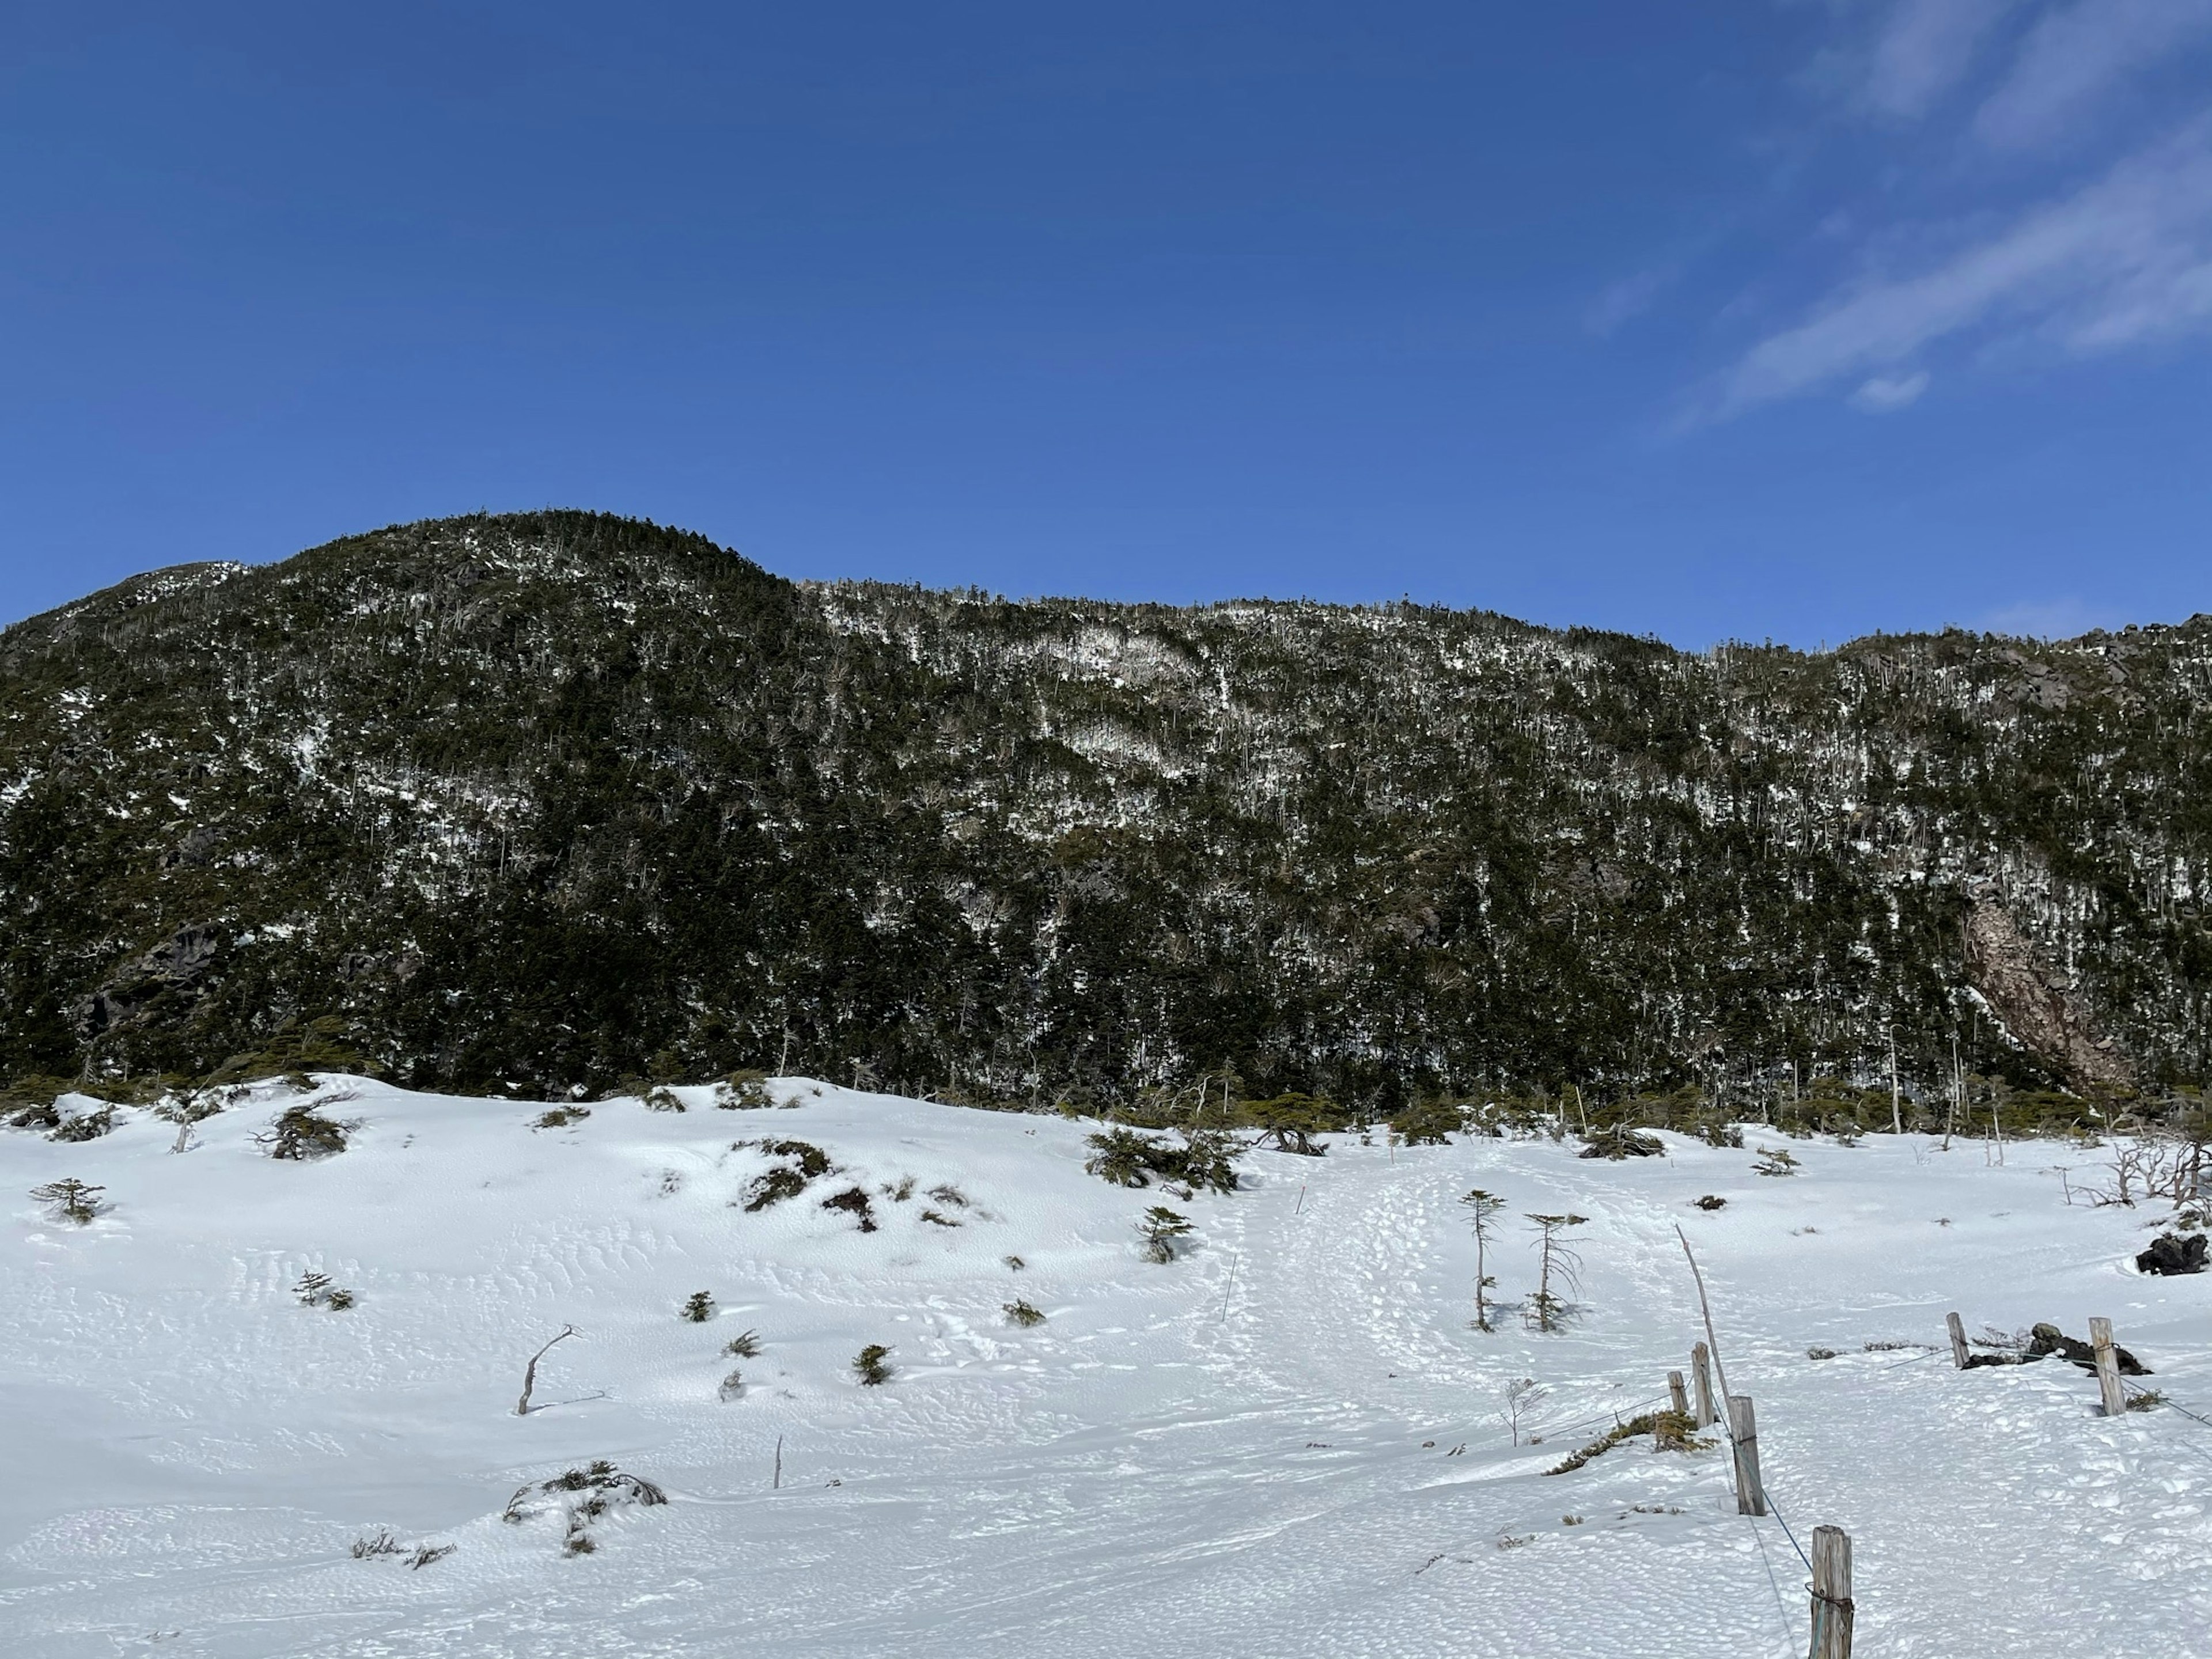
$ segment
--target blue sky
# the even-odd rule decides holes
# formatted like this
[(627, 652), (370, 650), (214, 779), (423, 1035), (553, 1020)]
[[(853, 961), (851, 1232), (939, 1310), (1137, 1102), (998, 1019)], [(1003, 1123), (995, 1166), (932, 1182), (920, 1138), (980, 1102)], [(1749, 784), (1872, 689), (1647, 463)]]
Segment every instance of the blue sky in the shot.
[(654, 5), (113, 6), (90, 1), (10, 16), (0, 82), (0, 619), (24, 616), (136, 570), (194, 558), (270, 559), (351, 530), (480, 507), (592, 506), (698, 528), (782, 573), (1186, 601), (1248, 594), (1433, 601), (1656, 634), (1693, 647), (1732, 636), (1806, 644), (1951, 623), (2057, 634), (2212, 607), (2212, 0), (1741, 0), (1741, 3), (1267, 3)]

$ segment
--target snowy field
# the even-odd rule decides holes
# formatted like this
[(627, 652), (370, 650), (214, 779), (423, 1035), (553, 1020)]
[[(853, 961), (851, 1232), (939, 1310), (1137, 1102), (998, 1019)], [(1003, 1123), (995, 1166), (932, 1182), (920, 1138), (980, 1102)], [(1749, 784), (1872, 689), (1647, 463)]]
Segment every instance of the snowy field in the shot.
[[(1956, 1307), (1972, 1331), (2106, 1316), (2174, 1401), (2212, 1417), (2212, 1276), (2155, 1279), (2135, 1273), (2160, 1212), (2067, 1205), (2103, 1153), (2015, 1144), (1996, 1168), (1980, 1144), (1787, 1142), (1753, 1129), (1743, 1152), (1667, 1137), (1664, 1158), (1579, 1160), (1572, 1145), (1467, 1140), (1397, 1151), (1342, 1137), (1322, 1159), (1255, 1152), (1242, 1188), (1184, 1202), (1087, 1176), (1084, 1136), (1095, 1125), (1005, 1116), (785, 1080), (790, 1109), (664, 1111), (611, 1101), (568, 1128), (530, 1127), (542, 1106), (420, 1096), (333, 1078), (328, 1111), (361, 1121), (343, 1154), (280, 1162), (254, 1143), (291, 1095), (276, 1087), (200, 1125), (184, 1153), (174, 1126), (132, 1111), (109, 1137), (82, 1145), (0, 1133), (0, 1647), (9, 1656), (1698, 1656), (1802, 1652), (1807, 1574), (1778, 1522), (1735, 1514), (1724, 1449), (1656, 1454), (1647, 1437), (1569, 1474), (1541, 1472), (1662, 1393), (1699, 1333), (1679, 1223), (1698, 1251), (1732, 1386), (1755, 1397), (1769, 1488), (1798, 1540), (1821, 1522), (1852, 1534), (1861, 1655), (2212, 1653), (2212, 1429), (2169, 1408), (2103, 1420), (2093, 1378), (2060, 1363), (1955, 1372), (1946, 1352), (1867, 1344), (1942, 1342)], [(1571, 1329), (1469, 1328), (1474, 1249), (1457, 1199), (1480, 1185), (1509, 1200), (1508, 1243), (1492, 1257), (1509, 1300), (1534, 1287), (1527, 1212), (1575, 1211), (1585, 1267)], [(564, 1498), (535, 1483), (602, 1458), (666, 1490), (665, 1505), (613, 1508), (564, 1553)], [(777, 1159), (733, 1140), (802, 1139), (839, 1172), (756, 1212), (740, 1201)], [(105, 1186), (112, 1208), (88, 1227), (52, 1221), (25, 1194), (59, 1176)], [(1135, 1223), (1164, 1200), (1195, 1224), (1170, 1264), (1143, 1259)], [(1501, 1413), (1508, 1382), (1549, 1389), (1538, 1444), (1514, 1447)], [(379, 1533), (453, 1552), (421, 1567), (351, 1548)], [(291, 1291), (304, 1272), (354, 1291), (346, 1310), (303, 1306)], [(523, 1360), (572, 1322), (544, 1359), (529, 1415), (514, 1414)], [(854, 1183), (872, 1194), (874, 1231), (820, 1200)], [(1763, 1179), (1750, 1170), (1762, 1142), (1795, 1152), (1801, 1174)], [(864, 1388), (850, 1363), (864, 1344), (890, 1348), (884, 1385)], [(1030, 1329), (1001, 1310), (1024, 1297), (1048, 1316)], [(693, 1291), (715, 1303), (704, 1323), (678, 1317)]]

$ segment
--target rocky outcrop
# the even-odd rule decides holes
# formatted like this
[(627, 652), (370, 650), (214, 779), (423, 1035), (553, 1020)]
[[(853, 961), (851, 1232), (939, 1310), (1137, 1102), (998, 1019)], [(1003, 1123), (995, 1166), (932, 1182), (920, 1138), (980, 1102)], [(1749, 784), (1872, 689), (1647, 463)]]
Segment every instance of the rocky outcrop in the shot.
[(1972, 982), (2016, 1041), (2063, 1076), (2076, 1091), (2132, 1085), (2133, 1069), (2112, 1038), (2099, 1032), (2089, 1010), (2074, 988), (2041, 961), (2008, 911), (1993, 899), (1980, 896), (1972, 904), (1965, 927), (1966, 963)]

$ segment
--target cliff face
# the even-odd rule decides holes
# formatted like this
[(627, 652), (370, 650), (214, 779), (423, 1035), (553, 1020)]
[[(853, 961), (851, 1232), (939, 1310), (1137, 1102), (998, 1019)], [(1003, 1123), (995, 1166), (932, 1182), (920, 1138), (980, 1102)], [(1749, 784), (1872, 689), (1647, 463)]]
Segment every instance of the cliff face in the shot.
[(1883, 1069), (1893, 1025), (1909, 1079), (1948, 1076), (1954, 1039), (1966, 1065), (2090, 1087), (2203, 1079), (2212, 955), (2200, 908), (2212, 858), (2212, 623), (2044, 645), (1960, 635), (1864, 641), (1824, 656), (1735, 647), (1696, 657), (1618, 635), (1540, 630), (1482, 613), (1249, 603), (1188, 610), (784, 582), (696, 537), (589, 514), (551, 514), (409, 526), (329, 544), (277, 566), (159, 571), (0, 635), (0, 1071), (204, 1072), (239, 1053), (353, 1050), (414, 1083), (542, 1091), (769, 1064), (979, 1097), (1113, 1097), (1228, 1064), (1256, 1091), (1297, 1088), (1383, 1104), (1420, 1088), (1704, 1086), (1755, 1092), (1774, 1073)]

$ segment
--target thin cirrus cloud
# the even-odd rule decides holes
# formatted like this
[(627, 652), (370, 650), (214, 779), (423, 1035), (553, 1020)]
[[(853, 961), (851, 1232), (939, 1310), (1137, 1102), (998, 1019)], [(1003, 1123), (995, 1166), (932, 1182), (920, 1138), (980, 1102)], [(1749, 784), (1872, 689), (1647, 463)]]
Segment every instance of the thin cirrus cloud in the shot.
[(1863, 94), (1867, 103), (1882, 115), (1908, 118), (1921, 116), (1966, 74), (1991, 32), (2019, 3), (2019, 0), (1901, 0), (1887, 18), (1866, 60)]
[(1811, 392), (1846, 376), (1875, 375), (1860, 391), (1858, 406), (1901, 407), (1913, 398), (1911, 359), (1936, 343), (1963, 334), (2040, 336), (2072, 352), (2087, 353), (2212, 326), (2212, 117), (2193, 121), (2170, 139), (2124, 160), (2093, 185), (2017, 216), (2010, 224), (1917, 275), (1862, 282), (1818, 306), (1808, 320), (1760, 341), (1736, 364), (1704, 412), (1707, 418), (1726, 418), (1755, 406)]
[(2047, 144), (2070, 137), (2081, 119), (2132, 75), (2212, 33), (2212, 0), (2077, 0), (2045, 14), (2028, 32), (2006, 77), (1974, 116), (1975, 132), (1983, 141), (2002, 149)]

